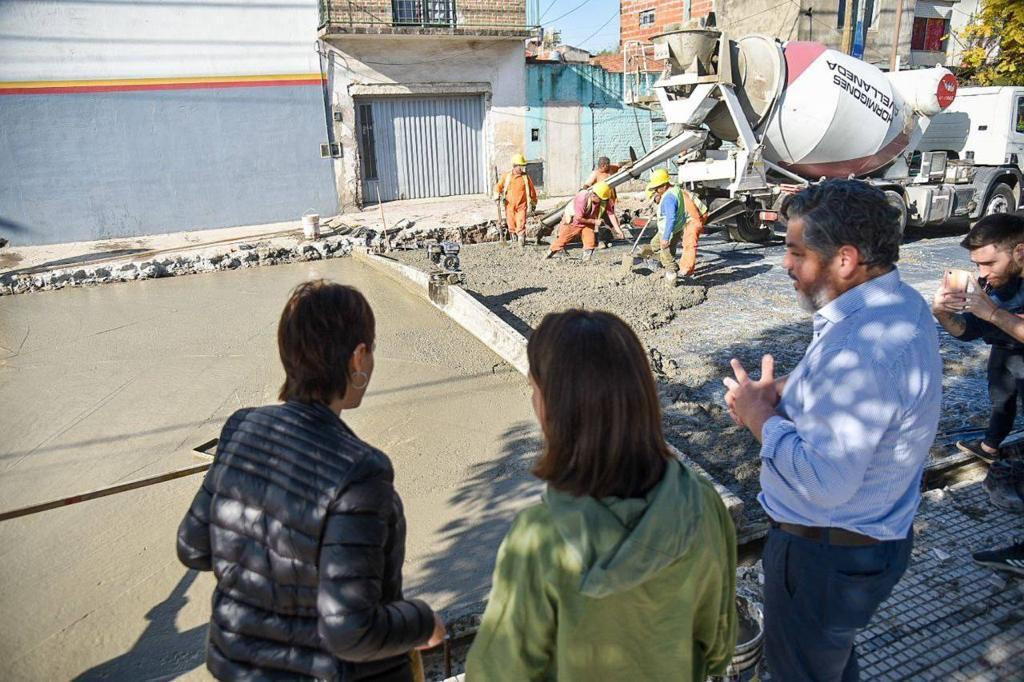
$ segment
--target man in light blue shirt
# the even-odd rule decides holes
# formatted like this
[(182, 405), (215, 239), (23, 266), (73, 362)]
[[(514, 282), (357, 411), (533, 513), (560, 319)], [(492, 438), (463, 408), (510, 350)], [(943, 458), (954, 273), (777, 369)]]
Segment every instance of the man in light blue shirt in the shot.
[(726, 402), (735, 421), (749, 428), (762, 444), (761, 503), (773, 522), (764, 552), (766, 657), (773, 676), (788, 682), (859, 679), (854, 640), (907, 569), (913, 540), (912, 521), (920, 500), (920, 480), (938, 424), (942, 369), (937, 334), (928, 304), (913, 288), (902, 282), (895, 266), (901, 238), (897, 214), (879, 190), (859, 181), (835, 180), (815, 185), (791, 197), (783, 209), (788, 218), (785, 265), (802, 306), (813, 312), (813, 338), (802, 360), (788, 377), (774, 379), (772, 357), (763, 358), (761, 379), (753, 382), (737, 360), (731, 361), (736, 378), (727, 380)]

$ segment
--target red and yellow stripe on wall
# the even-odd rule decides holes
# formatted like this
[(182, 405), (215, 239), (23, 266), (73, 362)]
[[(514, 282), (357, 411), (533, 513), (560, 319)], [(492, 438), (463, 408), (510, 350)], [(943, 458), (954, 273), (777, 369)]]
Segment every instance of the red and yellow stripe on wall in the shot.
[(327, 76), (320, 74), (280, 74), (276, 75), (184, 77), (176, 78), (155, 78), (100, 80), (0, 82), (0, 95), (22, 95), (61, 94), (158, 90), (220, 89), (228, 88), (320, 85)]

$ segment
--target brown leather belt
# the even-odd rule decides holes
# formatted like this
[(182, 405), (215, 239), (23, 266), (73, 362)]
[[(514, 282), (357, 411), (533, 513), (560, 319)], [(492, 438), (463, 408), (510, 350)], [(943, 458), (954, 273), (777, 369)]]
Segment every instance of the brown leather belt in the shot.
[(777, 523), (772, 524), (790, 534), (819, 543), (827, 535), (829, 544), (840, 546), (868, 546), (878, 544), (882, 542), (874, 538), (840, 528), (812, 527), (786, 523)]

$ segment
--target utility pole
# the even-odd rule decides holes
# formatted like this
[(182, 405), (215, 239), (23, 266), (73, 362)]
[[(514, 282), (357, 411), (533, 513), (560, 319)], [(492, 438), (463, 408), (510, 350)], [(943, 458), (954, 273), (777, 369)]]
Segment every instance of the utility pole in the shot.
[(844, 17), (841, 50), (844, 54), (850, 54), (852, 50), (853, 40), (852, 41), (853, 19), (853, 2), (856, 0), (845, 0)]
[(891, 52), (890, 59), (890, 72), (894, 72), (897, 70), (898, 56), (900, 44), (901, 27), (901, 23), (903, 8), (903, 0), (897, 0), (897, 7), (895, 21), (895, 26)]

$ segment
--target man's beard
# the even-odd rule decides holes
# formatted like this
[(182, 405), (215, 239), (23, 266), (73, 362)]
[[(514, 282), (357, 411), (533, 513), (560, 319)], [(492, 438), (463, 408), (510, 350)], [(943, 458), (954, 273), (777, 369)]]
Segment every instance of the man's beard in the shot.
[(827, 277), (824, 276), (812, 284), (808, 293), (806, 293), (798, 289), (796, 292), (800, 307), (807, 312), (814, 313), (835, 299), (829, 290)]

